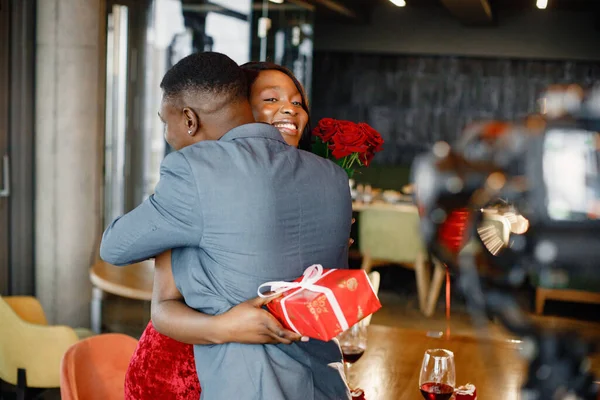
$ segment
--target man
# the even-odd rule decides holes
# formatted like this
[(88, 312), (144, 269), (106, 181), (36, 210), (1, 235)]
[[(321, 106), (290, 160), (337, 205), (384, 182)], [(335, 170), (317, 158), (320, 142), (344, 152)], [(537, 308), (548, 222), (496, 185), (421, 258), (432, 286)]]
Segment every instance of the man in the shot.
[[(160, 115), (165, 124), (167, 142), (177, 151), (167, 156), (161, 166), (161, 178), (153, 195), (135, 210), (116, 220), (106, 229), (101, 246), (101, 257), (112, 264), (121, 265), (149, 258), (173, 247), (173, 273), (177, 287), (190, 307), (209, 315), (221, 315), (237, 305), (255, 297), (258, 286), (266, 281), (295, 279), (311, 264), (319, 263), (331, 268), (347, 268), (347, 243), (351, 220), (351, 201), (345, 172), (329, 161), (287, 145), (276, 128), (266, 124), (256, 124), (247, 97), (247, 83), (243, 72), (229, 57), (216, 53), (198, 53), (185, 58), (168, 71), (162, 82), (163, 98)], [(213, 345), (196, 345), (194, 349), (197, 369), (202, 388), (202, 399), (267, 399), (271, 400), (348, 399), (349, 393), (336, 364), (342, 360), (337, 343), (312, 340), (306, 343), (267, 345), (232, 343)]]

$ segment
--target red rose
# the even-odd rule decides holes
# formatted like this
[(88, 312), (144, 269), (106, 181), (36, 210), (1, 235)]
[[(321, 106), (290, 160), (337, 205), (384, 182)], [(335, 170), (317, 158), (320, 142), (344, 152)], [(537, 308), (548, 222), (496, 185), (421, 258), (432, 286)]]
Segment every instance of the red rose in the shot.
[(333, 136), (337, 133), (339, 129), (338, 124), (339, 126), (339, 121), (331, 118), (324, 118), (319, 121), (318, 125), (314, 128), (312, 134), (320, 138), (324, 142), (329, 142)]
[(384, 141), (379, 133), (369, 125), (365, 123), (360, 123), (359, 125), (361, 129), (363, 129), (368, 137), (368, 142), (370, 147), (374, 148), (374, 152), (380, 151), (384, 142)]
[(368, 137), (362, 128), (361, 130), (358, 124), (348, 121), (339, 121), (339, 132), (333, 136), (330, 148), (334, 157), (339, 159), (340, 158), (350, 155), (355, 152), (362, 153), (366, 152), (368, 149), (368, 143), (367, 145)]
[(360, 160), (363, 165), (368, 166), (372, 160), (376, 152), (381, 151), (384, 141), (379, 133), (369, 125), (365, 123), (358, 124), (359, 128), (363, 131), (367, 138), (367, 149), (364, 153), (360, 155)]
[(363, 154), (359, 157), (361, 162), (364, 166), (369, 166), (374, 156), (374, 152), (371, 152), (369, 151), (364, 154)]
[[(312, 132), (313, 135), (320, 138), (322, 142), (326, 143), (333, 157), (338, 160), (352, 155), (357, 152), (358, 160), (362, 165), (368, 166), (376, 153), (382, 150), (383, 140), (380, 134), (366, 123), (356, 123), (349, 121), (337, 120), (330, 118), (322, 118)], [(346, 168), (350, 168), (354, 161), (351, 161)]]

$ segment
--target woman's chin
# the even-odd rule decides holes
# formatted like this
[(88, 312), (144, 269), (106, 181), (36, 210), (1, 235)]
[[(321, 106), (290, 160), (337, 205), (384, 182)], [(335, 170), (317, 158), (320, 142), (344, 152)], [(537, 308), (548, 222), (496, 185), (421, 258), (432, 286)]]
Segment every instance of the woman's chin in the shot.
[(297, 147), (299, 143), (300, 139), (300, 135), (298, 131), (296, 130), (283, 129), (279, 129), (280, 132), (287, 144)]

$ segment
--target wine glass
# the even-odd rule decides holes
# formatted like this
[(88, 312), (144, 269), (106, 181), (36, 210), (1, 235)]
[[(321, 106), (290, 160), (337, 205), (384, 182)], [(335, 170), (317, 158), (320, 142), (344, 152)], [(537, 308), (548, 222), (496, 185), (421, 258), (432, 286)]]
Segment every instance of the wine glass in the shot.
[(456, 378), (454, 355), (451, 351), (443, 349), (430, 349), (425, 352), (421, 369), (419, 383), (421, 393), (425, 400), (448, 400), (453, 396)]
[(349, 387), (351, 387), (350, 382), (350, 367), (361, 358), (365, 351), (367, 346), (367, 327), (364, 320), (354, 325), (347, 330), (338, 335), (338, 340), (339, 340), (343, 356), (345, 374)]

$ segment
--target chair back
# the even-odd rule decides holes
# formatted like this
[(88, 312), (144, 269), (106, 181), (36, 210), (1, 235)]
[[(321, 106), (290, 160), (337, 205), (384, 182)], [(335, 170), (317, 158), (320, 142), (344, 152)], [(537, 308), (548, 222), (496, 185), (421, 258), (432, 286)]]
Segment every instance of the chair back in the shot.
[(38, 299), (31, 296), (5, 296), (3, 299), (23, 321), (38, 325), (47, 326), (48, 322), (43, 309)]
[(418, 254), (424, 252), (424, 247), (419, 228), (419, 216), (415, 207), (407, 206), (406, 210), (398, 208), (390, 209), (366, 208), (359, 214), (359, 246), (361, 254), (367, 254), (371, 259), (403, 264), (408, 263), (414, 263)]
[(71, 346), (62, 359), (60, 374), (62, 400), (108, 400), (124, 398), (124, 385), (126, 372), (138, 341), (132, 337), (122, 334), (102, 334), (81, 341)]
[[(378, 271), (373, 271), (368, 274), (368, 276), (370, 281), (373, 288), (374, 294), (378, 295), (379, 288), (381, 279), (380, 274)], [(367, 317), (364, 320), (363, 324), (366, 326), (370, 325), (372, 314)]]
[(17, 367), (19, 359), (16, 350), (17, 341), (21, 328), (22, 321), (9, 305), (0, 296), (0, 379), (13, 385), (17, 385)]
[[(22, 305), (15, 310), (10, 306), (19, 303), (17, 298), (10, 299), (10, 303), (0, 296), (0, 379), (13, 385), (17, 384), (18, 379), (17, 373), (18, 369), (23, 369), (26, 373), (27, 386), (38, 388), (54, 388), (59, 386), (60, 380), (60, 363), (63, 355), (69, 347), (78, 341), (77, 335), (72, 328), (65, 326), (50, 326), (44, 325), (45, 319), (41, 306), (30, 299), (26, 302), (36, 307), (25, 311), (26, 306)], [(18, 313), (24, 316), (25, 321)]]

